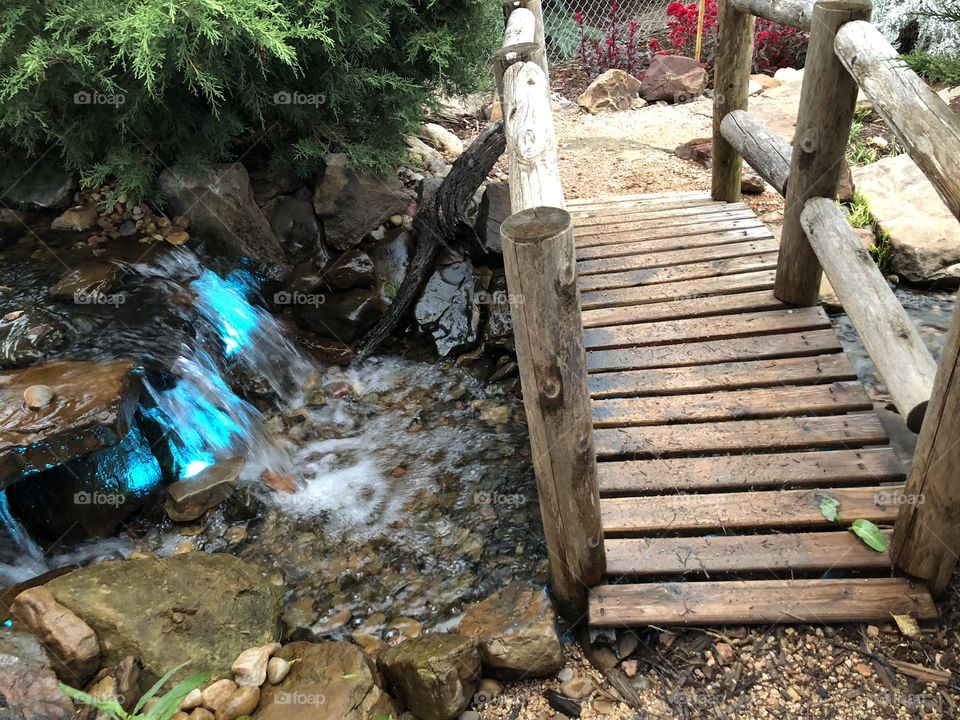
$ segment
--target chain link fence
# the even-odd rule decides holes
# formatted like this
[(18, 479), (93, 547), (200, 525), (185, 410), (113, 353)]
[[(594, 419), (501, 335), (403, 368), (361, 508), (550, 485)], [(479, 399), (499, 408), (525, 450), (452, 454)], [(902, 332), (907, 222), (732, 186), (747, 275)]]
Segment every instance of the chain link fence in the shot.
[(609, 32), (613, 8), (617, 6), (616, 19), (621, 33), (625, 33), (627, 27), (632, 20), (638, 23), (637, 38), (643, 41), (662, 34), (667, 24), (666, 10), (669, 0), (621, 0), (615, 3), (610, 0), (543, 0), (542, 4), (549, 54), (552, 61), (567, 61), (576, 54), (580, 38), (580, 28), (575, 18), (576, 13), (582, 13), (585, 33), (589, 39), (603, 40)]

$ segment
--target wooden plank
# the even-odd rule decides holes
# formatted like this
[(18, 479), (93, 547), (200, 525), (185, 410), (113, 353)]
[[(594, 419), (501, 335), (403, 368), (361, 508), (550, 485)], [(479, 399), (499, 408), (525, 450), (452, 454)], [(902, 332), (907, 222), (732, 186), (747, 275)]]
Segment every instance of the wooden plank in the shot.
[(616, 370), (632, 370), (686, 366), (770, 358), (780, 358), (815, 355), (842, 350), (840, 343), (832, 328), (771, 336), (765, 336), (683, 343), (672, 345), (625, 348), (610, 350), (595, 350), (587, 352), (587, 367), (589, 372)]
[(763, 227), (763, 223), (752, 212), (746, 211), (718, 213), (648, 222), (617, 224), (577, 229), (576, 245), (578, 249), (592, 246), (622, 243), (629, 243), (666, 237), (680, 237), (714, 232)]
[(635, 428), (601, 429), (595, 431), (594, 435), (598, 459), (634, 458), (639, 459), (714, 453), (739, 453), (756, 451), (819, 448), (851, 448), (861, 446), (886, 444), (888, 437), (878, 418), (873, 413), (828, 417), (786, 418)]
[(936, 619), (939, 613), (928, 591), (919, 583), (900, 578), (848, 578), (844, 579), (723, 581), (718, 582), (660, 583), (599, 586), (591, 591), (589, 623), (594, 627), (617, 627), (647, 625), (705, 625), (791, 623), (827, 623), (888, 621), (891, 613), (910, 615), (919, 620)]
[(583, 213), (574, 218), (575, 228), (578, 232), (589, 232), (592, 228), (603, 233), (610, 225), (625, 224), (651, 224), (663, 226), (665, 220), (674, 221), (705, 216), (754, 214), (749, 207), (742, 203), (730, 204), (719, 202), (706, 205), (699, 205), (691, 207), (678, 207), (673, 205), (622, 209), (613, 211), (601, 210)]
[[(888, 552), (878, 552), (870, 548), (849, 531), (702, 537), (606, 539), (607, 576), (634, 576), (733, 573), (779, 571), (802, 572), (819, 572), (835, 570), (892, 568)], [(892, 532), (884, 531), (888, 539)]]
[(837, 450), (674, 459), (661, 459), (598, 463), (598, 479), (601, 495), (656, 493), (682, 491), (764, 488), (791, 486), (833, 486), (851, 484), (875, 484), (904, 481), (904, 471), (899, 459), (890, 447), (858, 450)]
[(689, 249), (756, 240), (768, 239), (774, 236), (764, 225), (757, 225), (747, 229), (705, 233), (698, 235), (685, 235), (678, 237), (661, 237), (633, 242), (599, 245), (577, 249), (578, 261), (586, 260), (648, 254), (672, 250)]
[(604, 328), (592, 328), (584, 331), (584, 343), (589, 350), (658, 345), (736, 337), (752, 336), (830, 328), (831, 323), (823, 308), (808, 308), (766, 311), (706, 318), (690, 318), (649, 323), (630, 324)]
[(604, 533), (631, 534), (650, 534), (666, 532), (702, 532), (735, 529), (768, 529), (830, 526), (819, 508), (824, 497), (831, 496), (839, 501), (839, 522), (847, 524), (861, 518), (877, 523), (894, 523), (899, 509), (898, 504), (881, 504), (887, 496), (902, 492), (903, 485), (848, 488), (806, 489), (650, 496), (639, 498), (601, 498), (601, 512)]
[(586, 205), (569, 208), (575, 223), (583, 220), (629, 214), (642, 214), (672, 210), (716, 208), (727, 205), (722, 202), (714, 201), (709, 198), (700, 196), (692, 196), (688, 199), (668, 199), (657, 201), (635, 202), (626, 202)]
[(702, 394), (653, 397), (594, 400), (592, 415), (595, 428), (604, 428), (645, 426), (712, 421), (740, 420), (808, 415), (828, 415), (871, 410), (874, 406), (861, 383), (855, 382), (824, 385), (758, 388)]
[(676, 250), (659, 253), (580, 261), (576, 264), (580, 277), (604, 273), (622, 273), (626, 271), (681, 265), (765, 253), (777, 254), (778, 244), (775, 239), (762, 239), (700, 248)]
[(776, 251), (766, 253), (735, 257), (704, 262), (636, 270), (620, 273), (589, 275), (580, 279), (581, 292), (632, 287), (726, 276), (772, 269), (776, 268), (778, 255)]
[(777, 309), (789, 307), (780, 301), (769, 291), (757, 291), (721, 296), (689, 297), (675, 300), (623, 307), (617, 307), (585, 311), (580, 314), (584, 328), (593, 328), (632, 323), (641, 323), (667, 319), (678, 319), (710, 316), (717, 317), (727, 314)]
[(637, 194), (604, 197), (578, 198), (567, 200), (568, 207), (573, 211), (584, 206), (597, 205), (615, 205), (621, 203), (635, 204), (668, 202), (674, 200), (694, 198), (710, 201), (712, 200), (706, 192), (694, 190), (692, 191), (684, 191), (657, 193)]
[(657, 285), (599, 291), (583, 293), (581, 297), (582, 309), (589, 310), (612, 307), (618, 307), (658, 302), (687, 299), (772, 289), (775, 273), (771, 271), (759, 271), (727, 276), (669, 283)]
[(593, 399), (669, 395), (749, 388), (834, 382), (857, 379), (857, 375), (848, 358), (842, 352), (830, 355), (714, 364), (673, 368), (662, 368), (632, 371), (618, 371), (591, 374), (587, 379)]

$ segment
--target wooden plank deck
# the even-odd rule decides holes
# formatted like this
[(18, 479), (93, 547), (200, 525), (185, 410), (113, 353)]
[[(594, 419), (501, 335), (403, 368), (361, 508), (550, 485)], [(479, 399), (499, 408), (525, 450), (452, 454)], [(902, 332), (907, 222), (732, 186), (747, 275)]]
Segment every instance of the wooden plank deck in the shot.
[[(596, 628), (638, 625), (878, 621), (900, 612), (922, 619), (936, 617), (936, 608), (927, 589), (894, 573), (888, 555), (869, 549), (844, 527), (857, 518), (871, 519), (889, 534), (899, 508), (884, 503), (902, 487), (904, 473), (869, 399), (822, 308), (789, 308), (771, 294), (778, 249), (771, 233), (746, 205), (714, 203), (707, 195), (692, 192), (569, 202), (576, 229), (577, 259), (609, 582), (590, 591), (590, 624)], [(826, 494), (840, 500), (840, 523), (829, 523), (820, 514), (820, 502)]]

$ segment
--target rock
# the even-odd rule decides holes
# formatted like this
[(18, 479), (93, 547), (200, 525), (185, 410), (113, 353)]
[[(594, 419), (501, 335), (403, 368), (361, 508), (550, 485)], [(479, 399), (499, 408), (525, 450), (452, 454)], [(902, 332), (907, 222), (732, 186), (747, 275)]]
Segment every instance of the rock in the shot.
[(641, 82), (631, 75), (619, 69), (612, 69), (603, 73), (590, 84), (584, 93), (577, 98), (577, 103), (592, 114), (611, 111), (624, 111), (631, 108), (631, 101), (636, 98), (641, 89)]
[(438, 151), (419, 138), (411, 136), (405, 140), (407, 146), (410, 152), (410, 161), (412, 166), (419, 169), (430, 169), (436, 166), (444, 163), (443, 155)]
[(429, 278), (414, 311), (415, 318), (422, 330), (431, 334), (439, 355), (445, 357), (463, 352), (476, 344), (479, 339), (480, 308), (474, 301), (475, 281), (472, 264), (466, 260), (455, 260), (437, 268)]
[(23, 392), (23, 401), (26, 406), (32, 410), (39, 410), (49, 405), (54, 399), (56, 395), (54, 390), (50, 387), (46, 385), (33, 385), (26, 388)]
[(202, 691), (202, 702), (205, 707), (217, 713), (227, 706), (230, 700), (240, 687), (233, 680), (227, 679), (222, 679), (213, 683)]
[(24, 173), (6, 165), (0, 177), (0, 197), (7, 205), (11, 205), (53, 210), (63, 209), (71, 205), (77, 186), (75, 179), (63, 166), (54, 155), (50, 154), (42, 157)]
[(179, 247), (187, 243), (190, 239), (190, 235), (187, 231), (181, 230), (175, 230), (163, 236), (164, 241), (171, 245)]
[(245, 463), (244, 458), (235, 458), (218, 462), (189, 478), (179, 480), (168, 487), (165, 508), (167, 515), (176, 522), (187, 522), (195, 520), (201, 516), (208, 510), (227, 500), (233, 493), (236, 481)]
[(271, 657), (267, 663), (266, 677), (269, 683), (273, 685), (281, 683), (288, 675), (292, 666), (288, 661), (278, 657)]
[(854, 197), (856, 189), (850, 165), (844, 159), (841, 169), (837, 189), (837, 199), (841, 202), (850, 202)]
[(316, 185), (313, 200), (316, 213), (323, 220), (328, 244), (342, 251), (360, 243), (366, 234), (386, 221), (391, 215), (403, 211), (409, 203), (409, 199), (397, 182), (384, 180), (368, 175), (361, 175), (347, 167), (347, 155), (337, 154), (330, 157)]
[(41, 586), (25, 590), (17, 596), (10, 608), (10, 612), (17, 622), (22, 623), (44, 646), (50, 655), (53, 668), (62, 681), (81, 687), (99, 667), (100, 647), (93, 629), (68, 609), (56, 601), (48, 588)]
[(505, 275), (498, 271), (491, 281), (490, 290), (486, 293), (486, 297), (489, 301), (487, 308), (487, 320), (484, 333), (485, 344), (490, 347), (510, 351), (514, 350), (514, 339), (511, 313), (509, 303), (509, 292), (507, 287)]
[(313, 205), (308, 201), (282, 195), (272, 200), (263, 207), (263, 212), (288, 261), (293, 264), (315, 257), (319, 254), (326, 260), (327, 251), (324, 245), (323, 228), (314, 211)]
[(231, 667), (235, 681), (240, 687), (249, 686), (260, 686), (266, 681), (268, 663), (272, 655), (281, 647), (279, 643), (271, 643), (261, 646), (247, 649), (240, 654)]
[[(405, 640), (421, 636), (423, 632), (423, 624), (413, 618), (403, 617), (397, 617), (389, 625), (384, 635), (384, 639), (388, 645), (394, 646), (397, 645)], [(396, 467), (393, 473), (395, 477), (402, 477), (406, 475), (406, 470), (401, 467)]]
[(294, 316), (299, 326), (324, 337), (331, 337), (341, 343), (348, 344), (360, 337), (375, 324), (381, 315), (381, 310), (374, 291), (358, 289), (336, 294), (325, 295), (322, 303), (299, 305), (294, 308)]
[(395, 687), (413, 713), (421, 720), (452, 720), (467, 708), (475, 692), (480, 675), (480, 658), (473, 640), (459, 635), (436, 633), (407, 640), (385, 652), (380, 659), (380, 666), (391, 686)]
[(764, 86), (759, 82), (751, 78), (748, 85), (748, 92), (749, 96), (753, 96), (761, 94), (764, 90)]
[[(130, 711), (141, 696), (140, 682), (143, 668), (141, 661), (137, 657), (130, 656), (114, 667), (102, 669), (84, 691), (90, 695), (102, 701), (112, 701), (118, 703), (125, 711)], [(84, 706), (77, 715), (75, 720), (103, 720), (103, 717), (94, 706)]]
[(260, 687), (254, 685), (240, 686), (220, 707), (214, 714), (215, 720), (236, 720), (253, 712), (259, 704), (261, 693)]
[(321, 271), (322, 285), (333, 292), (360, 288), (369, 288), (373, 287), (375, 276), (375, 268), (371, 257), (359, 247), (355, 247), (337, 255)]
[(399, 230), (388, 234), (383, 241), (366, 243), (364, 247), (373, 264), (376, 283), (380, 291), (380, 295), (385, 304), (392, 303), (405, 277), (411, 260), (413, 244), (410, 233), (404, 230)]
[(569, 667), (565, 667), (557, 673), (557, 680), (563, 683), (568, 681), (574, 677), (574, 670)]
[(673, 103), (682, 103), (689, 102), (703, 93), (707, 86), (708, 75), (706, 70), (694, 59), (675, 55), (656, 55), (645, 75), (639, 91), (641, 97), (650, 103), (661, 101)]
[(561, 685), (560, 690), (567, 697), (577, 700), (585, 699), (589, 697), (595, 689), (595, 685), (591, 679), (580, 676), (575, 676)]
[(493, 677), (505, 679), (544, 677), (557, 673), (564, 666), (564, 655), (556, 627), (556, 617), (549, 599), (543, 589), (522, 581), (515, 581), (489, 597), (467, 609), (458, 629), (460, 633), (474, 639), (478, 644), (485, 672)]
[(57, 231), (62, 231), (83, 232), (95, 227), (100, 215), (95, 207), (91, 206), (75, 206), (65, 211), (51, 222), (51, 229)]
[(53, 299), (70, 301), (80, 305), (87, 304), (98, 304), (100, 298), (113, 290), (124, 273), (123, 268), (115, 263), (94, 261), (83, 263), (65, 273), (49, 290), (50, 295)]
[(174, 214), (184, 216), (189, 220), (192, 234), (201, 237), (213, 253), (238, 261), (243, 260), (251, 263), (268, 278), (281, 281), (290, 271), (284, 252), (266, 219), (256, 204), (250, 180), (244, 167), (239, 163), (227, 164), (211, 164), (189, 174), (180, 166), (164, 170), (160, 176), (160, 186)]
[(424, 123), (420, 128), (418, 133), (420, 137), (432, 146), (453, 158), (459, 157), (464, 151), (464, 147), (462, 141), (453, 133), (442, 126), (435, 123)]
[(66, 347), (75, 336), (75, 331), (62, 319), (41, 308), (32, 307), (25, 310), (18, 310), (4, 314), (0, 327), (0, 367), (9, 368), (21, 367), (41, 361), (52, 353)]
[(757, 173), (749, 171), (744, 171), (741, 181), (741, 192), (745, 194), (759, 195), (765, 191), (766, 186), (764, 181)]
[(627, 678), (634, 678), (638, 674), (639, 664), (638, 660), (634, 659), (626, 660), (622, 663), (622, 669)]
[(236, 657), (251, 644), (268, 644), (277, 636), (283, 590), (264, 579), (259, 568), (230, 555), (195, 552), (163, 558), (121, 561), (91, 565), (51, 581), (47, 586), (59, 602), (69, 608), (94, 629), (99, 639), (105, 663), (113, 663), (128, 655), (136, 654), (144, 661), (146, 682), (153, 683), (162, 675), (188, 658), (192, 664), (178, 673), (177, 679), (198, 671), (210, 671), (214, 677), (226, 675)]
[(777, 87), (782, 84), (781, 81), (772, 76), (760, 73), (760, 74), (751, 75), (751, 81), (761, 87), (763, 91)]
[(487, 114), (487, 118), (490, 123), (498, 122), (503, 117), (501, 104), (499, 100), (495, 100), (489, 108)]
[(697, 162), (708, 168), (712, 165), (713, 143), (712, 138), (696, 138), (677, 147), (674, 152), (679, 158)]
[(788, 67), (779, 69), (775, 73), (773, 77), (782, 84), (787, 83), (801, 83), (803, 78), (803, 71)]
[(291, 195), (304, 186), (304, 182), (293, 167), (286, 165), (270, 165), (248, 172), (256, 201), (259, 206), (264, 207), (272, 200), (280, 196)]
[(488, 254), (502, 254), (500, 231), (501, 223), (512, 214), (509, 183), (490, 183), (485, 187), (480, 203), (475, 228), (483, 249)]
[(28, 633), (2, 628), (0, 632), (0, 717), (12, 720), (69, 720), (73, 715), (73, 705), (59, 689), (56, 676), (50, 666), (50, 661), (43, 648), (35, 638)]
[(188, 712), (201, 706), (203, 702), (203, 696), (201, 688), (195, 688), (184, 698), (180, 705), (180, 709)]
[[(40, 471), (8, 488), (7, 495), (11, 509), (37, 541), (44, 545), (79, 542), (92, 537), (108, 537), (114, 534), (122, 522), (143, 506), (162, 480), (161, 468), (139, 428), (134, 425), (118, 445), (91, 452), (64, 464)], [(61, 394), (59, 401), (32, 413), (49, 418), (56, 415), (56, 409), (67, 403), (67, 397)], [(49, 448), (58, 464), (57, 446)]]
[(945, 205), (934, 187), (907, 154), (886, 158), (869, 166), (854, 168), (853, 173), (858, 190), (866, 199), (881, 231), (889, 232), (890, 246), (890, 269), (910, 282), (947, 282), (954, 284), (960, 282), (960, 224)]
[(382, 679), (370, 661), (359, 648), (349, 642), (327, 642), (317, 643), (295, 642), (282, 647), (275, 656), (291, 663), (290, 673), (277, 685), (266, 685), (262, 688), (260, 706), (255, 715), (256, 720), (315, 720), (319, 718), (343, 720), (374, 720), (395, 715), (396, 711), (392, 699), (382, 690)]

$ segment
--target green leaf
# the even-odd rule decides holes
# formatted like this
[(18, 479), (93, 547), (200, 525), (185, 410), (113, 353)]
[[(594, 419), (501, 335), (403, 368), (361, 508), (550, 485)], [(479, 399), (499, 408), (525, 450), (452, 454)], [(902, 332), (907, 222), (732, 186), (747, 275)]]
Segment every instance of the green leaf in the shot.
[(878, 552), (886, 552), (888, 543), (887, 538), (879, 528), (873, 522), (863, 519), (856, 519), (850, 527), (850, 531), (857, 535), (868, 547)]
[(99, 711), (107, 713), (116, 720), (127, 720), (128, 716), (120, 705), (116, 701), (110, 700), (104, 700), (73, 688), (63, 683), (59, 683), (60, 690), (71, 699), (84, 704), (95, 708)]
[(820, 512), (825, 519), (831, 522), (836, 522), (839, 517), (838, 511), (840, 506), (840, 503), (838, 499), (829, 495), (825, 495), (821, 498), (820, 507)]
[(170, 679), (174, 674), (190, 663), (185, 662), (170, 670), (153, 685), (139, 700), (133, 710), (132, 714), (136, 715), (150, 699), (154, 697), (160, 690)]
[(165, 694), (146, 716), (146, 720), (169, 720), (179, 709), (181, 703), (188, 694), (208, 681), (211, 673), (201, 673), (186, 678), (172, 688), (169, 692)]

